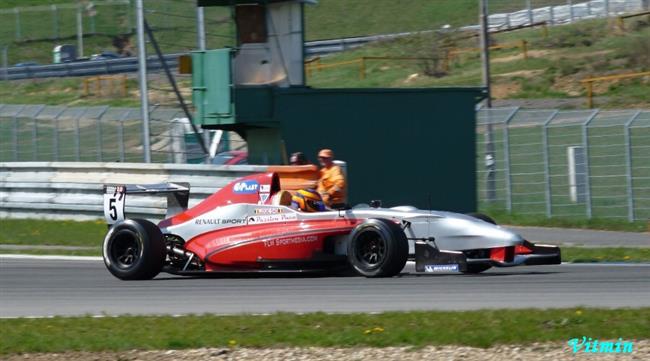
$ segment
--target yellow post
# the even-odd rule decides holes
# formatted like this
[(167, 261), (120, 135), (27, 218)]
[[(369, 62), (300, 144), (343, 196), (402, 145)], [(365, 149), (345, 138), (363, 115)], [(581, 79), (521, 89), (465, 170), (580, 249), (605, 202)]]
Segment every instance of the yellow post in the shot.
[(122, 77), (122, 96), (125, 97), (126, 97), (128, 93), (127, 88), (127, 77), (128, 76), (124, 75)]
[(624, 31), (624, 21), (622, 17), (620, 16), (618, 17), (617, 18), (617, 24), (620, 31)]
[(361, 57), (360, 59), (360, 63), (359, 72), (360, 80), (364, 80), (365, 78), (365, 70), (366, 72), (365, 65), (365, 57)]
[(524, 61), (528, 59), (527, 48), (527, 41), (525, 40), (521, 40), (521, 47), (523, 54)]
[(88, 96), (89, 95), (89, 91), (88, 78), (84, 78), (83, 80), (84, 96)]
[(116, 79), (113, 77), (109, 76), (107, 80), (108, 80), (109, 84), (109, 96), (113, 96), (114, 94), (114, 82), (118, 79)]
[(593, 109), (593, 92), (592, 83), (593, 82), (590, 81), (586, 82), (587, 86), (588, 107), (591, 109), (592, 107)]
[(542, 25), (543, 29), (544, 38), (547, 38), (548, 36), (548, 27), (546, 23), (545, 23)]

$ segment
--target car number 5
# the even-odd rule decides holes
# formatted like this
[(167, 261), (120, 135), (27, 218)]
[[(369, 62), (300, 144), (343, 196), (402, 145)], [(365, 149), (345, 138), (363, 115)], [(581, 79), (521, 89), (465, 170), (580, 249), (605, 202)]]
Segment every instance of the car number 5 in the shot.
[(111, 225), (119, 221), (124, 220), (124, 208), (125, 200), (126, 196), (124, 187), (120, 186), (116, 186), (111, 193), (108, 189), (104, 196), (104, 212), (105, 218), (108, 224)]

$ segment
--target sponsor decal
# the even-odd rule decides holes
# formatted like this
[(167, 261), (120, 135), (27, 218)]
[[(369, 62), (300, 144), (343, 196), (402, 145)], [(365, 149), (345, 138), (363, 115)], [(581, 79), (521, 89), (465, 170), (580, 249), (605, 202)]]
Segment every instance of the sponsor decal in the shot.
[[(620, 337), (616, 342), (612, 341), (600, 341), (596, 339), (592, 339), (591, 337), (582, 336), (582, 339), (574, 338), (569, 340), (568, 344), (571, 348), (574, 354), (581, 352), (586, 353), (632, 353), (634, 350), (634, 341), (625, 341)], [(582, 311), (576, 311), (577, 313)]]
[(239, 219), (235, 218), (231, 219), (205, 219), (197, 218), (199, 219), (195, 219), (195, 224), (198, 225), (241, 225), (246, 224), (246, 220), (244, 219)]
[(425, 272), (444, 272), (455, 271), (459, 271), (459, 265), (457, 264), (434, 264), (430, 265), (425, 265)]
[(263, 184), (261, 185), (260, 186), (260, 192), (270, 193), (271, 191), (271, 186), (268, 184)]
[(269, 247), (282, 246), (300, 244), (305, 243), (309, 243), (318, 241), (318, 237), (314, 235), (307, 236), (300, 236), (285, 238), (277, 239), (273, 239), (265, 241), (264, 242), (265, 247)]
[(297, 220), (297, 215), (292, 213), (288, 214), (284, 214), (280, 213), (281, 214), (261, 215), (248, 217), (248, 224), (257, 224), (266, 223), (281, 222)]
[(260, 193), (259, 196), (260, 202), (258, 203), (263, 204), (268, 200), (270, 194), (268, 193)]
[(257, 181), (253, 180), (248, 180), (244, 181), (238, 182), (233, 186), (233, 193), (238, 194), (252, 194), (257, 193), (257, 192), (259, 188), (259, 184)]
[(279, 208), (256, 208), (258, 209), (254, 209), (254, 213), (257, 214), (276, 214), (283, 213), (283, 209)]

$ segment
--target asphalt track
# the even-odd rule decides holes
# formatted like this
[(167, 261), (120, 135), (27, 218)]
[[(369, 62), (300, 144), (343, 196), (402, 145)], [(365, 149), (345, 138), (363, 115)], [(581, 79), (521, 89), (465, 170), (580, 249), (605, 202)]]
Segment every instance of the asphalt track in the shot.
[[(376, 312), (394, 310), (462, 310), (486, 308), (570, 307), (579, 306), (604, 307), (650, 307), (650, 264), (625, 265), (621, 264), (534, 266), (490, 270), (481, 275), (439, 274), (416, 275), (410, 274), (388, 279), (368, 279), (360, 277), (294, 277), (184, 278), (162, 274), (152, 281), (120, 281), (109, 274), (101, 261), (18, 259), (2, 257), (0, 261), (0, 317), (72, 315), (171, 314), (206, 313), (229, 314), (237, 313), (308, 312)], [(412, 265), (407, 265), (406, 271), (412, 270)]]

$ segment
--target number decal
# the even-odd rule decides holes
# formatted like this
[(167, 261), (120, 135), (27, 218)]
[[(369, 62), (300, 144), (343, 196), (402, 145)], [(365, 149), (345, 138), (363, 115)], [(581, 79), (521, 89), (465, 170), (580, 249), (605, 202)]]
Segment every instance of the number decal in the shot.
[(104, 212), (105, 218), (108, 224), (111, 225), (115, 223), (124, 219), (124, 213), (125, 195), (126, 191), (124, 186), (114, 186), (112, 187), (107, 187), (104, 196)]

